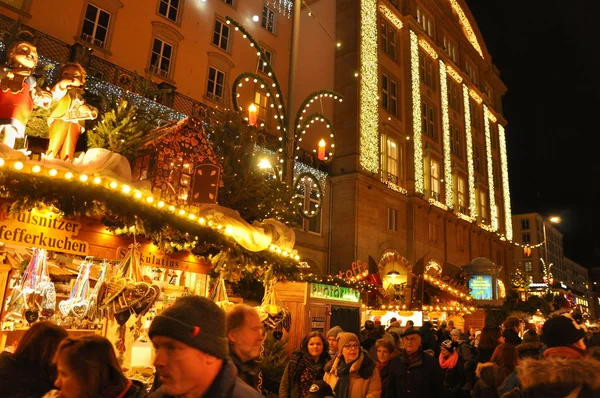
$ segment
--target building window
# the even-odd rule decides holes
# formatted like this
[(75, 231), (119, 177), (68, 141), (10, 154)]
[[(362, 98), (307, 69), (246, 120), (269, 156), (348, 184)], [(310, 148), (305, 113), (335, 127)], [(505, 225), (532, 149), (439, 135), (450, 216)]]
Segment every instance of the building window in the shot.
[(434, 61), (428, 56), (424, 53), (420, 51), (419, 54), (419, 63), (420, 79), (422, 83), (433, 89), (435, 89), (434, 65)]
[(482, 167), (481, 150), (480, 146), (478, 144), (474, 144), (473, 147), (473, 155), (474, 159), (473, 160), (474, 164), (474, 168), (476, 172), (482, 172)]
[(396, 59), (396, 30), (383, 18), (381, 18), (380, 29), (381, 46), (381, 50), (394, 60)]
[(440, 164), (437, 160), (431, 159), (430, 162), (430, 181), (431, 197), (438, 201), (440, 200), (441, 187), (440, 176), (441, 175), (440, 170)]
[(529, 230), (530, 226), (529, 219), (522, 219), (521, 222), (521, 229), (524, 230)]
[(475, 65), (469, 61), (466, 61), (465, 66), (465, 71), (467, 75), (473, 83), (474, 83), (477, 87), (479, 83), (478, 76), (478, 72)]
[(447, 78), (448, 96), (448, 101), (449, 107), (458, 112), (460, 112), (460, 86), (451, 78)]
[(88, 4), (86, 10), (82, 29), (81, 38), (87, 42), (92, 44), (97, 47), (104, 48), (107, 40), (107, 36), (111, 15), (110, 13), (92, 4)]
[(498, 129), (497, 124), (493, 123), (490, 122), (490, 129), (491, 145), (492, 149), (498, 149), (499, 145), (499, 140)]
[(259, 60), (258, 67), (258, 71), (262, 72), (263, 73), (268, 73), (267, 68), (266, 62), (264, 61), (268, 61), (273, 67), (273, 55), (271, 51), (266, 49), (263, 46), (263, 51)]
[(215, 23), (213, 35), (212, 44), (220, 48), (225, 51), (228, 51), (230, 29), (228, 25), (224, 23), (217, 19)]
[(403, 165), (404, 147), (396, 142), (398, 141), (382, 134), (381, 141), (381, 146), (382, 150), (381, 157), (382, 179), (383, 182), (389, 182), (399, 186), (403, 186)]
[(484, 86), (484, 93), (492, 104), (493, 106), (493, 92), (490, 86), (486, 83)]
[(255, 96), (254, 102), (257, 108), (257, 113), (258, 119), (265, 123), (268, 119), (267, 114), (268, 116), (268, 97), (264, 94), (262, 92), (256, 91)]
[(457, 49), (455, 43), (451, 41), (445, 36), (443, 38), (443, 44), (445, 52), (449, 55), (450, 59), (455, 63), (457, 63), (458, 57)]
[(388, 230), (397, 231), (397, 209), (387, 208), (387, 228)]
[(382, 78), (381, 80), (382, 84), (381, 91), (382, 107), (392, 114), (397, 116), (398, 112), (398, 85), (393, 79), (389, 78), (386, 74), (382, 74)]
[(303, 205), (302, 209), (305, 214), (314, 215), (312, 218), (305, 218), (300, 215), (299, 223), (302, 227), (302, 229), (315, 234), (321, 234), (322, 214), (319, 207), (323, 200), (316, 185), (319, 182), (316, 182), (310, 178), (302, 179), (303, 183), (298, 188), (296, 197), (303, 199)]
[(424, 13), (422, 9), (418, 7), (417, 10), (417, 20), (418, 22), (422, 27), (427, 35), (433, 38), (434, 37), (433, 32), (433, 24), (432, 19), (428, 14)]
[(427, 136), (434, 140), (437, 140), (437, 137), (435, 127), (435, 112), (433, 108), (429, 106), (424, 102), (422, 102), (422, 133)]
[(173, 46), (170, 44), (158, 38), (154, 38), (151, 57), (150, 66), (151, 71), (161, 76), (168, 77), (170, 70), (173, 53)]
[(225, 74), (221, 71), (211, 66), (209, 69), (209, 73), (207, 86), (207, 90), (206, 97), (216, 102), (221, 102), (223, 101)]
[(180, 0), (160, 0), (159, 4), (159, 8), (158, 10), (159, 14), (165, 17), (174, 22), (178, 22), (178, 13), (180, 4)]
[(451, 153), (456, 156), (461, 158), (461, 145), (462, 139), (460, 131), (457, 126), (451, 125), (450, 126), (450, 137)]
[(493, 173), (493, 177), (494, 185), (495, 189), (499, 189), (501, 188), (500, 167), (498, 161), (493, 161), (492, 163)]
[(529, 232), (523, 232), (522, 235), (522, 243), (525, 244), (529, 244), (531, 243), (530, 234)]
[(487, 205), (487, 195), (485, 191), (483, 190), (479, 190), (479, 207), (478, 212), (482, 223), (487, 223), (487, 216), (488, 212)]
[(261, 24), (262, 27), (272, 33), (274, 33), (274, 27), (275, 11), (270, 8), (266, 6), (263, 6)]
[(454, 195), (455, 193), (455, 207), (460, 213), (465, 214), (467, 213), (466, 204), (467, 203), (466, 196), (466, 187), (465, 180), (462, 176), (454, 175), (455, 182), (454, 187), (455, 185)]
[(482, 117), (481, 110), (476, 102), (470, 99), (471, 126), (476, 134), (480, 132), (481, 130), (482, 121)]

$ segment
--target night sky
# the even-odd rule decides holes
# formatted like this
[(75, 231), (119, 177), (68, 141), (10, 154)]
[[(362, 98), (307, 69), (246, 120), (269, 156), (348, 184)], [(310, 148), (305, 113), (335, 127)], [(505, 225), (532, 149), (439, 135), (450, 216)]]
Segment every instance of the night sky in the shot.
[[(546, 0), (466, 0), (481, 31), (493, 62), (498, 68), (508, 91), (503, 100), (504, 114), (508, 122), (507, 132), (510, 182), (513, 214), (531, 212), (537, 212), (543, 215), (561, 215), (562, 221), (558, 228), (564, 235), (564, 254), (586, 267), (600, 266), (600, 157), (598, 134), (600, 130), (600, 77), (600, 22), (596, 19), (600, 12), (600, 4), (594, 1), (574, 0), (568, 1)], [(515, 238), (520, 227), (514, 224)]]

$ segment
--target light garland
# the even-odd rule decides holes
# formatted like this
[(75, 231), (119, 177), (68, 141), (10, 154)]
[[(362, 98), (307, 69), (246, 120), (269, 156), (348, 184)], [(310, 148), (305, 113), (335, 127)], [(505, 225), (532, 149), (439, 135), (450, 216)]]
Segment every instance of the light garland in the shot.
[(490, 225), (485, 224), (481, 223), (478, 223), (478, 226), (482, 229), (489, 232), (495, 232), (495, 229)]
[(469, 89), (469, 96), (475, 100), (478, 104), (482, 104), (483, 100), (481, 96), (473, 89), (471, 89), (473, 88)]
[[(10, 169), (11, 173), (17, 173), (24, 180), (30, 175), (46, 177), (52, 179), (61, 180), (66, 183), (83, 185), (90, 189), (104, 189), (115, 195), (120, 195), (127, 200), (136, 200), (140, 207), (144, 206), (171, 213), (173, 216), (177, 216), (189, 226), (198, 226), (209, 227), (215, 231), (228, 236), (233, 227), (229, 225), (223, 225), (199, 216), (192, 211), (185, 210), (177, 205), (160, 200), (156, 200), (152, 194), (145, 193), (133, 188), (129, 185), (113, 178), (102, 176), (92, 176), (82, 173), (58, 169), (52, 166), (40, 165), (32, 161), (13, 161), (0, 158), (0, 170), (4, 168)], [(284, 257), (299, 261), (299, 255), (288, 252), (275, 245), (271, 245), (270, 250)]]
[(453, 208), (453, 206), (452, 166), (450, 134), (450, 127), (448, 103), (447, 77), (445, 63), (440, 58), (439, 62), (440, 76), (440, 89), (441, 93), (442, 115), (443, 137), (444, 165), (445, 197), (446, 205), (451, 208)]
[(489, 198), (491, 221), (490, 225), (493, 231), (498, 230), (498, 218), (495, 198), (495, 194), (493, 170), (493, 163), (491, 144), (491, 137), (489, 113), (488, 107), (485, 105), (483, 105), (485, 135), (487, 159), (488, 178)]
[(378, 73), (378, 43), (377, 0), (361, 0), (361, 34), (360, 57), (360, 152), (360, 164), (364, 169), (373, 173), (379, 173), (379, 157), (380, 153), (379, 142), (379, 115), (378, 92), (379, 86)]
[(495, 123), (497, 122), (497, 120), (496, 116), (492, 113), (490, 109), (488, 109), (488, 116), (489, 120), (490, 120)]
[(384, 4), (380, 4), (379, 9), (383, 16), (399, 30), (402, 29), (403, 25), (402, 21), (399, 19), (397, 15)]
[(434, 59), (438, 59), (438, 55), (437, 53), (431, 45), (422, 37), (418, 39), (418, 43), (419, 45), (430, 57)]
[(469, 216), (459, 212), (458, 212), (456, 213), (455, 213), (457, 217), (471, 223), (474, 221), (473, 218), (469, 217)]
[(498, 128), (500, 148), (500, 154), (502, 178), (505, 219), (505, 231), (506, 237), (510, 242), (513, 237), (512, 220), (510, 194), (509, 182), (508, 165), (505, 132), (504, 127), (500, 124), (498, 124)]
[(411, 30), (410, 33), (411, 71), (413, 119), (414, 164), (415, 174), (415, 193), (424, 194), (424, 174), (422, 138), (421, 111), (421, 98), (420, 87), (419, 64), (419, 47), (417, 34)]
[(453, 287), (439, 279), (424, 273), (423, 277), (425, 281), (429, 282), (434, 285), (438, 288), (451, 294), (462, 299), (469, 301), (473, 300), (471, 296), (466, 292), (460, 290), (454, 287)]
[(521, 248), (528, 248), (533, 249), (538, 248), (544, 245), (545, 241), (543, 241), (535, 245), (525, 244), (521, 244), (517, 242), (512, 242), (512, 244)]
[(448, 206), (443, 203), (431, 198), (428, 199), (429, 204), (435, 206), (444, 210), (448, 210)]
[(484, 59), (482, 51), (476, 36), (467, 17), (462, 9), (456, 0), (450, 0), (452, 8), (456, 13), (463, 28), (465, 34), (467, 38), (479, 55)]
[(467, 161), (469, 194), (469, 214), (472, 219), (477, 219), (477, 212), (475, 188), (474, 166), (471, 121), (470, 108), (469, 93), (466, 84), (463, 84), (463, 99), (465, 123), (465, 129)]
[(320, 189), (322, 190), (326, 187), (328, 174), (327, 173), (314, 168), (304, 163), (296, 161), (294, 164), (294, 178), (304, 173), (310, 174), (314, 176), (318, 181), (320, 185)]
[(387, 187), (393, 190), (402, 194), (407, 195), (408, 193), (408, 191), (404, 188), (403, 188), (392, 182), (388, 181), (382, 181)]
[(449, 65), (446, 66), (446, 67), (448, 75), (450, 75), (453, 80), (460, 84), (461, 82), (462, 84), (463, 79), (457, 71)]

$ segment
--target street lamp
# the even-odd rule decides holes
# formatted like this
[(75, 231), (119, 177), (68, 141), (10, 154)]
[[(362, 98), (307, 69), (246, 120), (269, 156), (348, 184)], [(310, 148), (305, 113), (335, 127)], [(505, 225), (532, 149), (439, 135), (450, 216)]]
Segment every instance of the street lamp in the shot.
[(544, 255), (546, 265), (549, 269), (550, 265), (548, 251), (547, 231), (546, 230), (546, 221), (550, 221), (549, 222), (554, 224), (558, 224), (561, 222), (561, 218), (558, 216), (551, 216), (546, 219), (542, 220), (543, 231), (544, 247), (545, 257)]

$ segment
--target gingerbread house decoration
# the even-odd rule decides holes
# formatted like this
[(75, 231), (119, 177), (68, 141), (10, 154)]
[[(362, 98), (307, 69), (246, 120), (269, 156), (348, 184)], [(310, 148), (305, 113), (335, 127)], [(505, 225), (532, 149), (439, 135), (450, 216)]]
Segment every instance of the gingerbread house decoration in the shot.
[(211, 143), (204, 129), (202, 120), (196, 117), (190, 117), (156, 129), (150, 133), (154, 138), (145, 144), (136, 159), (133, 168), (133, 181), (149, 181), (154, 196), (163, 200), (183, 206), (217, 202), (218, 190), (222, 185), (221, 176), (223, 169), (216, 156)]

